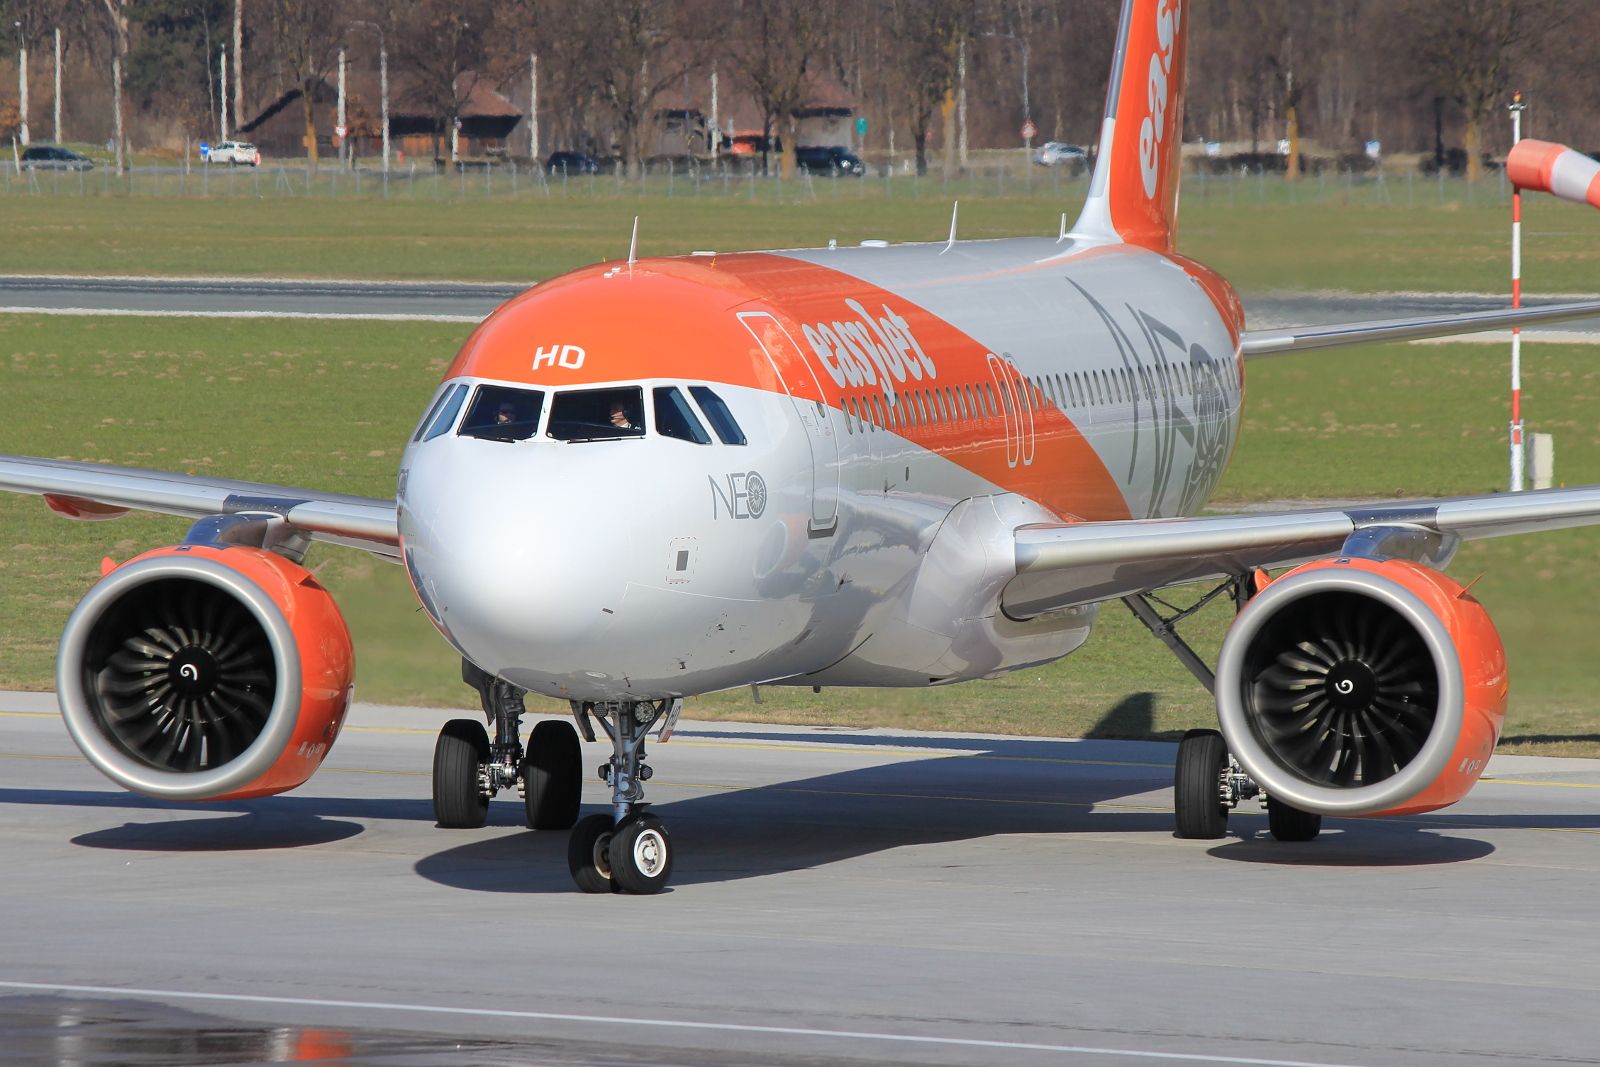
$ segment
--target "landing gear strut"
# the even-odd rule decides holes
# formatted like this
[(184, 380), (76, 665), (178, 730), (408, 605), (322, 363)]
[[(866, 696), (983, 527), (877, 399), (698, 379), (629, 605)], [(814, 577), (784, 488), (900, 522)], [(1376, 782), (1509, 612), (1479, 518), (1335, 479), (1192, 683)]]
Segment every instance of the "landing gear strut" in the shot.
[(579, 705), (580, 724), (587, 726), (591, 713), (612, 740), (613, 756), (600, 770), (600, 777), (612, 788), (612, 813), (591, 815), (578, 822), (569, 841), (569, 866), (577, 886), (585, 892), (622, 892), (645, 895), (661, 892), (670, 878), (673, 861), (671, 838), (662, 820), (645, 810), (643, 783), (653, 775), (645, 761), (645, 736), (660, 722), (663, 741), (670, 736), (683, 702), (675, 700)]
[(463, 659), (462, 679), (477, 690), (487, 721), (495, 729), (492, 743), (483, 724), (469, 718), (447, 721), (436, 743), (433, 780), (434, 813), (439, 826), (450, 828), (476, 828), (486, 823), (489, 801), (502, 789), (516, 788), (523, 795), (527, 824), (534, 829), (568, 829), (576, 821), (580, 803), (582, 773), (578, 737), (571, 723), (545, 719), (534, 726), (525, 753), (520, 737), (521, 717), (526, 713), (524, 690), (489, 675)]
[[(1180, 742), (1174, 776), (1174, 801), (1178, 838), (1215, 839), (1225, 835), (1228, 813), (1243, 800), (1256, 798), (1266, 807), (1271, 835), (1279, 841), (1310, 841), (1320, 832), (1321, 815), (1304, 812), (1281, 801), (1269, 798), (1229, 754), (1225, 739), (1216, 730), (1190, 730)], [(1134, 615), (1210, 693), (1215, 693), (1215, 676), (1209, 666), (1178, 633), (1178, 626), (1220, 597), (1231, 599), (1237, 614), (1268, 580), (1262, 571), (1236, 574), (1214, 587), (1187, 608), (1174, 605), (1149, 592), (1132, 594), (1122, 599)]]
[(1225, 740), (1218, 731), (1201, 729), (1188, 731), (1180, 742), (1175, 770), (1174, 799), (1178, 838), (1213, 839), (1225, 836), (1228, 814), (1244, 800), (1256, 799), (1266, 808), (1270, 834), (1278, 841), (1301, 842), (1313, 840), (1320, 832), (1322, 815), (1303, 811), (1266, 794), (1228, 753)]

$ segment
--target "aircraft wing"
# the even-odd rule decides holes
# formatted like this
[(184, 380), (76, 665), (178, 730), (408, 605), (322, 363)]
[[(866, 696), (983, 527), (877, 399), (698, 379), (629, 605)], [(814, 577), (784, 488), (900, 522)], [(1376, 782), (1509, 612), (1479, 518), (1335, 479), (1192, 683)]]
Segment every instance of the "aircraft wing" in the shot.
[(1442, 316), (1428, 316), (1244, 332), (1240, 342), (1241, 353), (1247, 359), (1346, 345), (1433, 338), (1505, 328), (1532, 326), (1600, 315), (1600, 302), (1578, 302), (1517, 309), (1494, 310)]
[(73, 519), (108, 519), (136, 509), (191, 518), (248, 513), (275, 515), (312, 539), (358, 548), (393, 561), (400, 559), (395, 501), (312, 491), (276, 485), (91, 463), (42, 459), (0, 454), (0, 490), (43, 496), (50, 509)]
[(1290, 566), (1339, 554), (1360, 530), (1370, 539), (1398, 537), (1412, 550), (1425, 545), (1431, 561), (1443, 565), (1460, 541), (1600, 524), (1600, 485), (1571, 488), (1356, 506), (1181, 518), (1024, 525), (1014, 531), (1016, 573), (1002, 592), (1001, 603), (1008, 616), (1023, 619), (1070, 606), (1106, 600), (1171, 585), (1248, 573), (1255, 569)]

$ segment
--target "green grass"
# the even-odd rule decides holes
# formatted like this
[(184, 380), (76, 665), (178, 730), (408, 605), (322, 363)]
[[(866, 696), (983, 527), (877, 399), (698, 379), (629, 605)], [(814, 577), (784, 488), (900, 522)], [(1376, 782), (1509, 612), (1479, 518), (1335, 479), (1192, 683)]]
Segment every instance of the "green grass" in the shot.
[[(400, 445), (467, 328), (454, 326), (2, 316), (0, 320), (0, 378), (5, 384), (0, 451), (214, 473), (369, 495), (391, 494)], [(1484, 492), (1503, 485), (1503, 353), (1496, 345), (1402, 346), (1262, 362), (1251, 368), (1245, 430), (1222, 496), (1235, 501), (1321, 496)], [(765, 689), (761, 706), (740, 691), (695, 700), (693, 715), (1045, 734), (1168, 737), (1215, 720), (1208, 697), (1119, 605), (1108, 605), (1090, 644), (1064, 662), (988, 682), (919, 691)], [(1469, 580), (1500, 623), (1512, 661), (1513, 709), (1506, 745), (1510, 750), (1600, 754), (1600, 717), (1592, 697), (1597, 671), (1586, 621), (1600, 577), (1600, 531), (1573, 531), (1470, 544), (1451, 570)], [(49, 688), (56, 639), (74, 603), (97, 577), (101, 556), (122, 559), (182, 537), (184, 521), (137, 515), (110, 523), (70, 523), (50, 515), (36, 499), (0, 496), (0, 687)], [(417, 610), (400, 569), (353, 552), (318, 547), (307, 560), (338, 596), (357, 640), (359, 695), (375, 701), (459, 705), (467, 698), (453, 654)], [(1571, 481), (1600, 481), (1600, 368), (1593, 348), (1540, 346), (1527, 351), (1527, 387), (1530, 424), (1557, 434), (1558, 472)], [(1201, 616), (1193, 640), (1209, 655), (1227, 619), (1213, 610)]]
[[(376, 197), (369, 177), (363, 195), (306, 195), (265, 175), (241, 174), (206, 179), (219, 192), (232, 180), (238, 195), (195, 196), (200, 178), (164, 177), (138, 195), (77, 195), (74, 176), (42, 178), (37, 193), (18, 183), (0, 184), (0, 202), (7, 214), (4, 272), (218, 274), (532, 281), (587, 263), (625, 256), (632, 215), (639, 214), (641, 255), (825, 245), (829, 239), (942, 240), (948, 232), (951, 199), (961, 199), (961, 237), (1055, 234), (1062, 211), (1074, 216), (1084, 195), (1084, 181), (997, 184), (974, 179), (947, 188), (935, 179), (707, 185), (698, 193), (680, 178), (671, 197), (659, 177), (637, 188), (603, 178), (540, 191), (476, 193), (475, 179), (429, 178), (409, 193)], [(1186, 184), (1180, 235), (1181, 250), (1220, 270), (1244, 292), (1304, 288), (1503, 291), (1508, 285), (1509, 209), (1496, 179), (1473, 186), (1416, 181), (1351, 186), (1309, 179), (1294, 188), (1274, 180), (1210, 179)], [(1600, 214), (1538, 196), (1526, 210), (1525, 280), (1531, 294), (1600, 291)], [(263, 196), (247, 195), (258, 178), (265, 183)]]

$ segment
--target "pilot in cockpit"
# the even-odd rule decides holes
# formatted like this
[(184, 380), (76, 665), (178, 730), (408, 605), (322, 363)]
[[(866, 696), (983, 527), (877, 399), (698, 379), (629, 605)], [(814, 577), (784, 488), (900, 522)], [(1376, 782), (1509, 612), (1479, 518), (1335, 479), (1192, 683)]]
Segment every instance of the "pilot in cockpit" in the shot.
[(611, 401), (609, 420), (612, 426), (622, 430), (633, 431), (639, 429), (629, 417), (624, 402), (619, 399)]

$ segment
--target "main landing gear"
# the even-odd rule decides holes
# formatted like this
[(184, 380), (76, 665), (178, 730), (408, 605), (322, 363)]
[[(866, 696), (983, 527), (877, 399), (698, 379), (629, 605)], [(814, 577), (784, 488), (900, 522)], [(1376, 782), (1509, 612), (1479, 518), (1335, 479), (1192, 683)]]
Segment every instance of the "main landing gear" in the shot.
[(660, 722), (662, 740), (669, 738), (682, 706), (681, 700), (671, 700), (578, 705), (579, 720), (588, 733), (591, 713), (612, 740), (613, 756), (600, 770), (600, 778), (612, 787), (612, 813), (591, 815), (578, 822), (569, 840), (569, 868), (578, 887), (588, 893), (622, 892), (645, 895), (661, 892), (670, 878), (673, 862), (672, 841), (662, 820), (645, 810), (643, 783), (653, 775), (644, 760), (646, 735)]
[[(1266, 808), (1270, 833), (1278, 841), (1310, 841), (1319, 835), (1322, 815), (1303, 811), (1267, 795), (1230, 755), (1224, 737), (1216, 730), (1199, 729), (1188, 731), (1180, 742), (1174, 774), (1174, 799), (1177, 838), (1216, 839), (1225, 835), (1228, 815), (1243, 800), (1256, 799)], [(1260, 587), (1264, 579), (1259, 573), (1232, 576), (1187, 608), (1179, 608), (1147, 592), (1122, 598), (1131, 611), (1211, 693), (1215, 692), (1215, 676), (1202, 658), (1178, 635), (1177, 626), (1217, 598), (1228, 595), (1239, 612)]]
[(1175, 769), (1174, 798), (1178, 838), (1215, 839), (1225, 836), (1228, 814), (1244, 800), (1257, 799), (1266, 807), (1270, 834), (1278, 841), (1304, 842), (1318, 837), (1322, 815), (1303, 811), (1265, 794), (1258, 785), (1229, 754), (1224, 737), (1217, 730), (1189, 730), (1180, 742)]
[(487, 721), (495, 728), (492, 744), (483, 724), (473, 719), (453, 719), (444, 725), (436, 743), (433, 772), (433, 803), (436, 822), (445, 828), (476, 828), (486, 824), (489, 801), (502, 789), (516, 788), (523, 797), (527, 826), (537, 830), (569, 829), (577, 820), (581, 799), (582, 763), (577, 732), (571, 724), (560, 720), (542, 720), (532, 728), (525, 751), (520, 738), (525, 691), (487, 674), (463, 660), (463, 679), (478, 691)]

